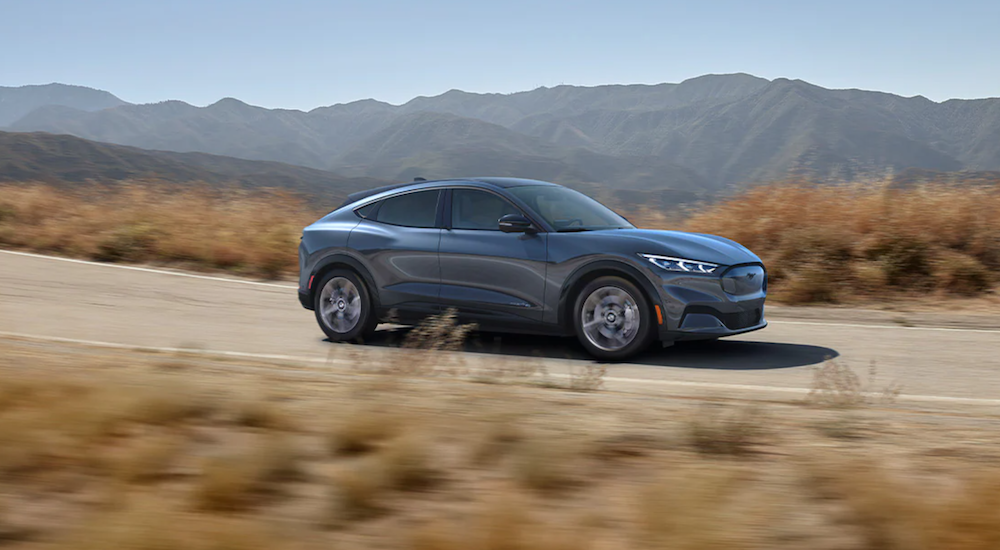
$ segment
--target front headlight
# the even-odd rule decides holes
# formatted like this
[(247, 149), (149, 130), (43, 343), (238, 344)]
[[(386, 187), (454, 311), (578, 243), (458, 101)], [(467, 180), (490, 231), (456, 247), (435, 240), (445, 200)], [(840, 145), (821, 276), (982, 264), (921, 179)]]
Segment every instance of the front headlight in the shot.
[(718, 264), (704, 262), (680, 258), (649, 254), (639, 254), (658, 267), (669, 271), (710, 274), (720, 267)]

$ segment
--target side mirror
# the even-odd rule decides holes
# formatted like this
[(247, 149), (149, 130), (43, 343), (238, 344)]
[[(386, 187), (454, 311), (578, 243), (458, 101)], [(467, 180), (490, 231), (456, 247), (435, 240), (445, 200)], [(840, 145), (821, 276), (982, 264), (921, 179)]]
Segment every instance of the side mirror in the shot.
[(502, 232), (509, 233), (522, 233), (531, 231), (533, 229), (530, 221), (526, 218), (517, 214), (509, 214), (499, 218), (499, 228)]

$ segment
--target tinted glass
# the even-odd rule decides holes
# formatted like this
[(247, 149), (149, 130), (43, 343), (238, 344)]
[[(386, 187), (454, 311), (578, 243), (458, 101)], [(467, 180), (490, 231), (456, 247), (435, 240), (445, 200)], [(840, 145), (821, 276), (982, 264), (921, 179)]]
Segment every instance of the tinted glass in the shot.
[(507, 191), (524, 201), (531, 209), (558, 231), (577, 231), (626, 228), (633, 227), (628, 221), (595, 200), (583, 194), (564, 187), (548, 186), (521, 186), (509, 188)]
[(499, 219), (503, 216), (509, 214), (522, 214), (517, 208), (499, 196), (483, 191), (463, 189), (455, 189), (452, 195), (452, 227), (456, 229), (499, 230)]
[(435, 227), (438, 198), (440, 194), (439, 190), (410, 193), (385, 199), (377, 213), (377, 221), (390, 224), (404, 226), (426, 228)]

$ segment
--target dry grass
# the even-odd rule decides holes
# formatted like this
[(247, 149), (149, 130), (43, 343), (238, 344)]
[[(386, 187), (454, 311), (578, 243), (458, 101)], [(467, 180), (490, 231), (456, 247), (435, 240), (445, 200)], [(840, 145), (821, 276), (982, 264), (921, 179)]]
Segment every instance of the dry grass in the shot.
[(435, 451), (435, 446), (433, 440), (418, 433), (411, 433), (393, 441), (380, 451), (376, 458), (380, 461), (387, 484), (394, 489), (410, 491), (422, 489), (430, 486), (439, 479), (440, 474), (434, 467), (432, 462)]
[(812, 385), (805, 401), (814, 405), (838, 408), (848, 408), (871, 404), (891, 404), (896, 400), (902, 389), (901, 385), (895, 382), (878, 388), (878, 371), (875, 362), (869, 364), (867, 381), (863, 382), (861, 377), (845, 363), (828, 359), (823, 365), (815, 368)]
[(236, 400), (231, 407), (234, 422), (242, 426), (267, 430), (289, 431), (295, 428), (295, 422), (291, 415), (278, 404), (266, 397), (254, 396), (249, 398)]
[(569, 435), (559, 434), (536, 435), (524, 439), (515, 446), (511, 462), (511, 476), (526, 488), (543, 493), (556, 492), (580, 484), (584, 477), (580, 471), (581, 465), (580, 457), (583, 453), (583, 444), (579, 439)]
[(271, 435), (260, 439), (251, 448), (207, 458), (203, 463), (201, 478), (194, 495), (197, 506), (205, 510), (220, 511), (239, 511), (251, 506), (263, 495), (273, 490), (276, 483), (296, 479), (300, 474), (297, 454), (287, 438)]
[(752, 452), (755, 446), (765, 442), (769, 433), (767, 426), (768, 420), (759, 407), (754, 405), (746, 405), (738, 407), (728, 407), (716, 404), (707, 404), (700, 407), (696, 414), (686, 420), (686, 435), (692, 447), (700, 453), (711, 455), (743, 456)]
[(402, 416), (386, 409), (382, 404), (359, 403), (358, 406), (336, 413), (329, 430), (328, 440), (330, 450), (335, 454), (351, 455), (369, 452), (376, 448), (379, 444), (398, 435), (403, 428), (405, 420)]
[[(659, 479), (641, 488), (637, 496), (637, 517), (640, 528), (639, 536), (643, 548), (671, 550), (726, 550), (753, 547), (753, 538), (747, 527), (747, 519), (754, 512), (741, 509), (734, 504), (734, 496), (739, 490), (741, 471), (731, 466), (713, 464), (703, 468), (688, 466), (664, 475)], [(763, 503), (757, 501), (756, 506), (760, 507)]]
[(158, 375), (145, 378), (141, 384), (134, 379), (108, 377), (100, 382), (87, 378), (68, 377), (56, 380), (29, 374), (7, 374), (0, 383), (0, 474), (21, 474), (55, 468), (65, 464), (86, 464), (88, 459), (87, 450), (108, 438), (122, 434), (137, 425), (164, 425), (180, 423), (207, 414), (210, 410), (201, 402), (199, 393), (171, 375)]
[(790, 303), (827, 302), (889, 292), (931, 291), (960, 296), (977, 296), (996, 284), (1000, 260), (1000, 188), (961, 188), (938, 186), (901, 190), (873, 184), (830, 187), (815, 187), (803, 185), (775, 185), (759, 187), (696, 213), (682, 227), (687, 230), (720, 235), (737, 241), (757, 253), (768, 267), (775, 297)]
[(147, 497), (133, 499), (120, 507), (100, 510), (88, 518), (84, 524), (55, 545), (56, 550), (248, 550), (275, 550), (291, 547), (279, 537), (257, 521), (215, 517), (207, 518), (181, 512), (166, 505), (163, 500)]
[(382, 497), (389, 484), (383, 462), (367, 457), (335, 473), (330, 489), (328, 512), (324, 525), (333, 528), (343, 528), (352, 522), (371, 518), (383, 511)]
[(281, 191), (247, 191), (235, 189), (214, 190), (187, 186), (172, 190), (158, 186), (137, 183), (106, 187), (87, 186), (79, 191), (36, 184), (0, 186), (0, 245), (113, 262), (165, 262), (200, 268), (232, 270), (248, 274), (273, 277), (292, 272), (297, 266), (297, 244), (301, 229), (322, 215), (301, 199)]
[[(637, 204), (622, 210), (640, 227), (671, 228), (722, 235), (745, 245), (758, 254), (769, 267), (774, 298), (791, 303), (832, 302), (867, 296), (934, 291), (952, 296), (978, 296), (1000, 282), (1000, 191), (996, 188), (958, 188), (939, 185), (900, 191), (881, 184), (817, 187), (790, 183), (755, 187), (743, 194), (682, 216), (661, 214)], [(0, 185), (0, 245), (109, 261), (175, 263), (191, 267), (230, 270), (269, 277), (292, 273), (297, 267), (297, 238), (302, 228), (323, 214), (298, 197), (277, 191), (212, 190), (190, 186), (172, 190), (138, 183), (74, 191), (37, 184)], [(416, 348), (450, 349), (454, 327), (426, 327), (427, 332), (413, 332), (405, 345)]]
[[(183, 370), (183, 380), (159, 368), (164, 357), (121, 350), (91, 351), (91, 360), (25, 343), (0, 342), (0, 457), (5, 468), (0, 489), (0, 532), (5, 548), (246, 549), (264, 548), (567, 549), (627, 548), (824, 550), (913, 548), (973, 550), (996, 547), (1000, 505), (1000, 439), (989, 418), (970, 413), (931, 415), (882, 408), (848, 409), (807, 406), (799, 400), (750, 406), (718, 397), (706, 406), (703, 400), (637, 393), (555, 391), (526, 385), (480, 385), (460, 378), (359, 374), (346, 367), (303, 379), (307, 371), (269, 376), (205, 358)], [(171, 388), (153, 413), (137, 411), (132, 395), (147, 398), (164, 387)], [(217, 411), (191, 406), (224, 389)], [(819, 423), (851, 413), (847, 427), (818, 428)], [(280, 404), (279, 412), (236, 414)], [(277, 372), (282, 365), (255, 362), (246, 364)], [(271, 422), (272, 413), (293, 422)]]
[(472, 465), (493, 465), (508, 454), (517, 443), (525, 440), (525, 434), (516, 415), (509, 414), (498, 417), (492, 417), (484, 420), (478, 432), (479, 440), (473, 446), (470, 456)]
[(946, 548), (950, 550), (986, 550), (1000, 547), (1000, 470), (979, 468), (965, 472), (954, 485), (947, 486), (907, 479), (888, 469), (876, 459), (848, 459), (809, 464), (811, 481), (822, 496), (840, 499), (849, 507), (851, 521), (860, 527), (867, 548), (890, 550), (932, 550)]
[(473, 548), (480, 550), (586, 550), (592, 546), (585, 530), (574, 529), (570, 526), (543, 524), (532, 516), (530, 502), (523, 496), (508, 489), (493, 497), (474, 513), (457, 520), (432, 522), (420, 526), (412, 531), (408, 538), (408, 547), (414, 550), (463, 550)]
[(580, 368), (571, 370), (570, 374), (569, 389), (576, 391), (596, 391), (604, 388), (604, 379), (607, 373), (607, 366), (603, 364), (587, 364)]
[(156, 434), (155, 435), (141, 438), (114, 461), (115, 477), (125, 483), (140, 483), (157, 481), (166, 475), (170, 467), (184, 450), (182, 438), (175, 434)]

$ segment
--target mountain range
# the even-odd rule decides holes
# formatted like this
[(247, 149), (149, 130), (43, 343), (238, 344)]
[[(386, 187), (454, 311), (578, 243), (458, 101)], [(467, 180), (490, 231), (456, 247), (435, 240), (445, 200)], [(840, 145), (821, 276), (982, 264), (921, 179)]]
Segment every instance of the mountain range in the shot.
[(383, 185), (388, 182), (365, 177), (346, 177), (310, 168), (269, 161), (256, 161), (199, 153), (182, 153), (145, 150), (133, 147), (98, 143), (67, 135), (0, 132), (0, 182), (38, 182), (61, 186), (74, 186), (86, 183), (113, 183), (128, 180), (137, 180), (165, 184), (195, 184), (228, 185), (246, 188), (262, 187), (287, 189), (310, 197), (323, 206), (330, 206), (343, 200), (349, 193)]
[(0, 88), (0, 123), (6, 131), (67, 134), (95, 141), (163, 151), (206, 153), (251, 160), (279, 162), (356, 177), (390, 180), (475, 175), (514, 175), (609, 189), (708, 195), (756, 182), (799, 176), (819, 181), (837, 181), (914, 169), (939, 172), (1000, 170), (1000, 99), (932, 101), (919, 96), (908, 98), (881, 92), (827, 89), (798, 80), (769, 80), (745, 74), (706, 75), (676, 84), (545, 87), (512, 94), (478, 94), (455, 90), (433, 97), (419, 97), (399, 106), (368, 99), (304, 111), (259, 108), (228, 97), (204, 108), (177, 101), (131, 105), (106, 92), (56, 84), (18, 88)]

